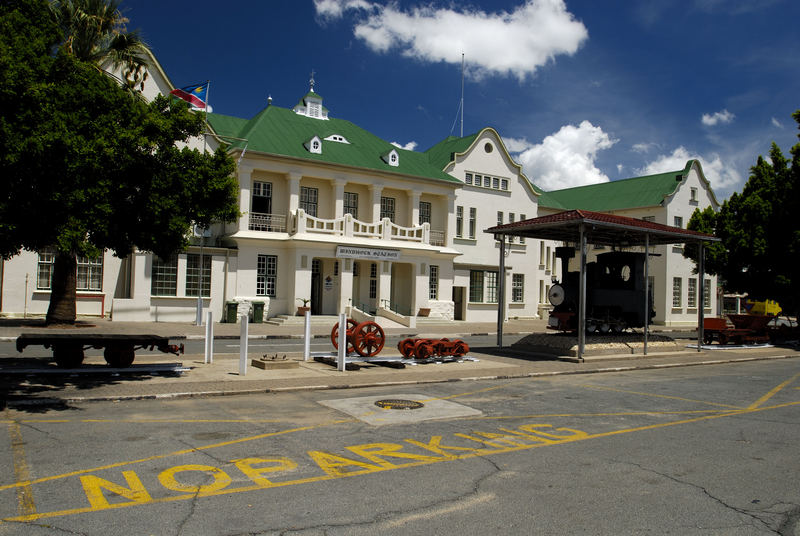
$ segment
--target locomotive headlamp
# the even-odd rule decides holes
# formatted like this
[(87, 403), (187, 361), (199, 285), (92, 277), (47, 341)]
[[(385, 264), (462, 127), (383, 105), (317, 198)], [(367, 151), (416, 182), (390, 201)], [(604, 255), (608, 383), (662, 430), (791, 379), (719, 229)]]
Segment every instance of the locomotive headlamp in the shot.
[(565, 298), (565, 294), (564, 290), (562, 286), (558, 284), (551, 286), (548, 292), (548, 299), (551, 305), (556, 306), (562, 304)]

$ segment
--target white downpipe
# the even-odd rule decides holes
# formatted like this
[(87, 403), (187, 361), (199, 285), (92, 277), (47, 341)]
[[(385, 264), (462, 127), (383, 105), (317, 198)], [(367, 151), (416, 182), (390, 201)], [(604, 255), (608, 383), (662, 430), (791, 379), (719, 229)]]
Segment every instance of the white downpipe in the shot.
[(239, 375), (246, 376), (247, 368), (248, 344), (248, 315), (240, 315), (241, 328), (240, 341)]

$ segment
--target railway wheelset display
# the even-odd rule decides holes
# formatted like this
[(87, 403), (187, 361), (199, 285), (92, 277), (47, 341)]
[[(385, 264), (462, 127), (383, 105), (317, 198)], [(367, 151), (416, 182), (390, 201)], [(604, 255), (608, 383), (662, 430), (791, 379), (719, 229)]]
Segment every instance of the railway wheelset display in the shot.
[[(413, 360), (417, 361), (458, 359), (463, 357), (470, 351), (467, 343), (459, 339), (452, 340), (445, 338), (438, 339), (422, 338), (408, 338), (400, 341), (397, 347), (401, 355), (401, 360)], [(380, 325), (372, 321), (359, 322), (349, 317), (346, 321), (346, 332), (345, 337), (347, 354), (357, 354), (362, 358), (376, 358), (374, 361), (383, 360), (389, 360), (393, 358), (377, 358), (385, 344), (385, 334)], [(333, 327), (330, 335), (331, 341), (335, 349), (339, 349), (340, 327), (338, 321)]]

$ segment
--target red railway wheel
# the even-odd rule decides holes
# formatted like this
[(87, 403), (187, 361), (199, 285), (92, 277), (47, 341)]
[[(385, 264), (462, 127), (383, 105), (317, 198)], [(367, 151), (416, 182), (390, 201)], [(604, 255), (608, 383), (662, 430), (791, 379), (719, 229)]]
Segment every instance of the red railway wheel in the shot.
[[(347, 344), (346, 349), (346, 353), (351, 353), (355, 350), (353, 340), (353, 336), (354, 330), (357, 326), (357, 322), (351, 318), (348, 318), (346, 324), (347, 324), (346, 331), (346, 338)], [(331, 334), (331, 340), (334, 348), (338, 350), (339, 332), (339, 323), (337, 322), (333, 327)]]
[(409, 338), (400, 341), (397, 347), (401, 354), (405, 358), (411, 358), (414, 354), (414, 348), (415, 340)]
[(432, 341), (429, 339), (419, 339), (415, 344), (414, 353), (416, 358), (421, 360), (427, 359), (433, 355), (434, 351), (434, 347)]
[(385, 341), (385, 337), (383, 329), (377, 323), (370, 321), (359, 323), (354, 329), (354, 344), (355, 350), (361, 357), (372, 357), (378, 354), (383, 348)]

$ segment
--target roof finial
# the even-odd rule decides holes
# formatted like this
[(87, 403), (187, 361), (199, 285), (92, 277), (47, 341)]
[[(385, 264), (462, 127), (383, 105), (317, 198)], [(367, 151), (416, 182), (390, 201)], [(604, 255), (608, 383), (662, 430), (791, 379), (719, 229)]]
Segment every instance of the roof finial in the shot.
[(309, 81), (310, 85), (310, 91), (313, 92), (314, 92), (314, 88), (315, 82), (314, 78), (315, 72), (312, 67), (311, 76), (311, 77)]
[(268, 105), (269, 107), (272, 103), (272, 99), (273, 100), (271, 96), (271, 93), (268, 97)]

